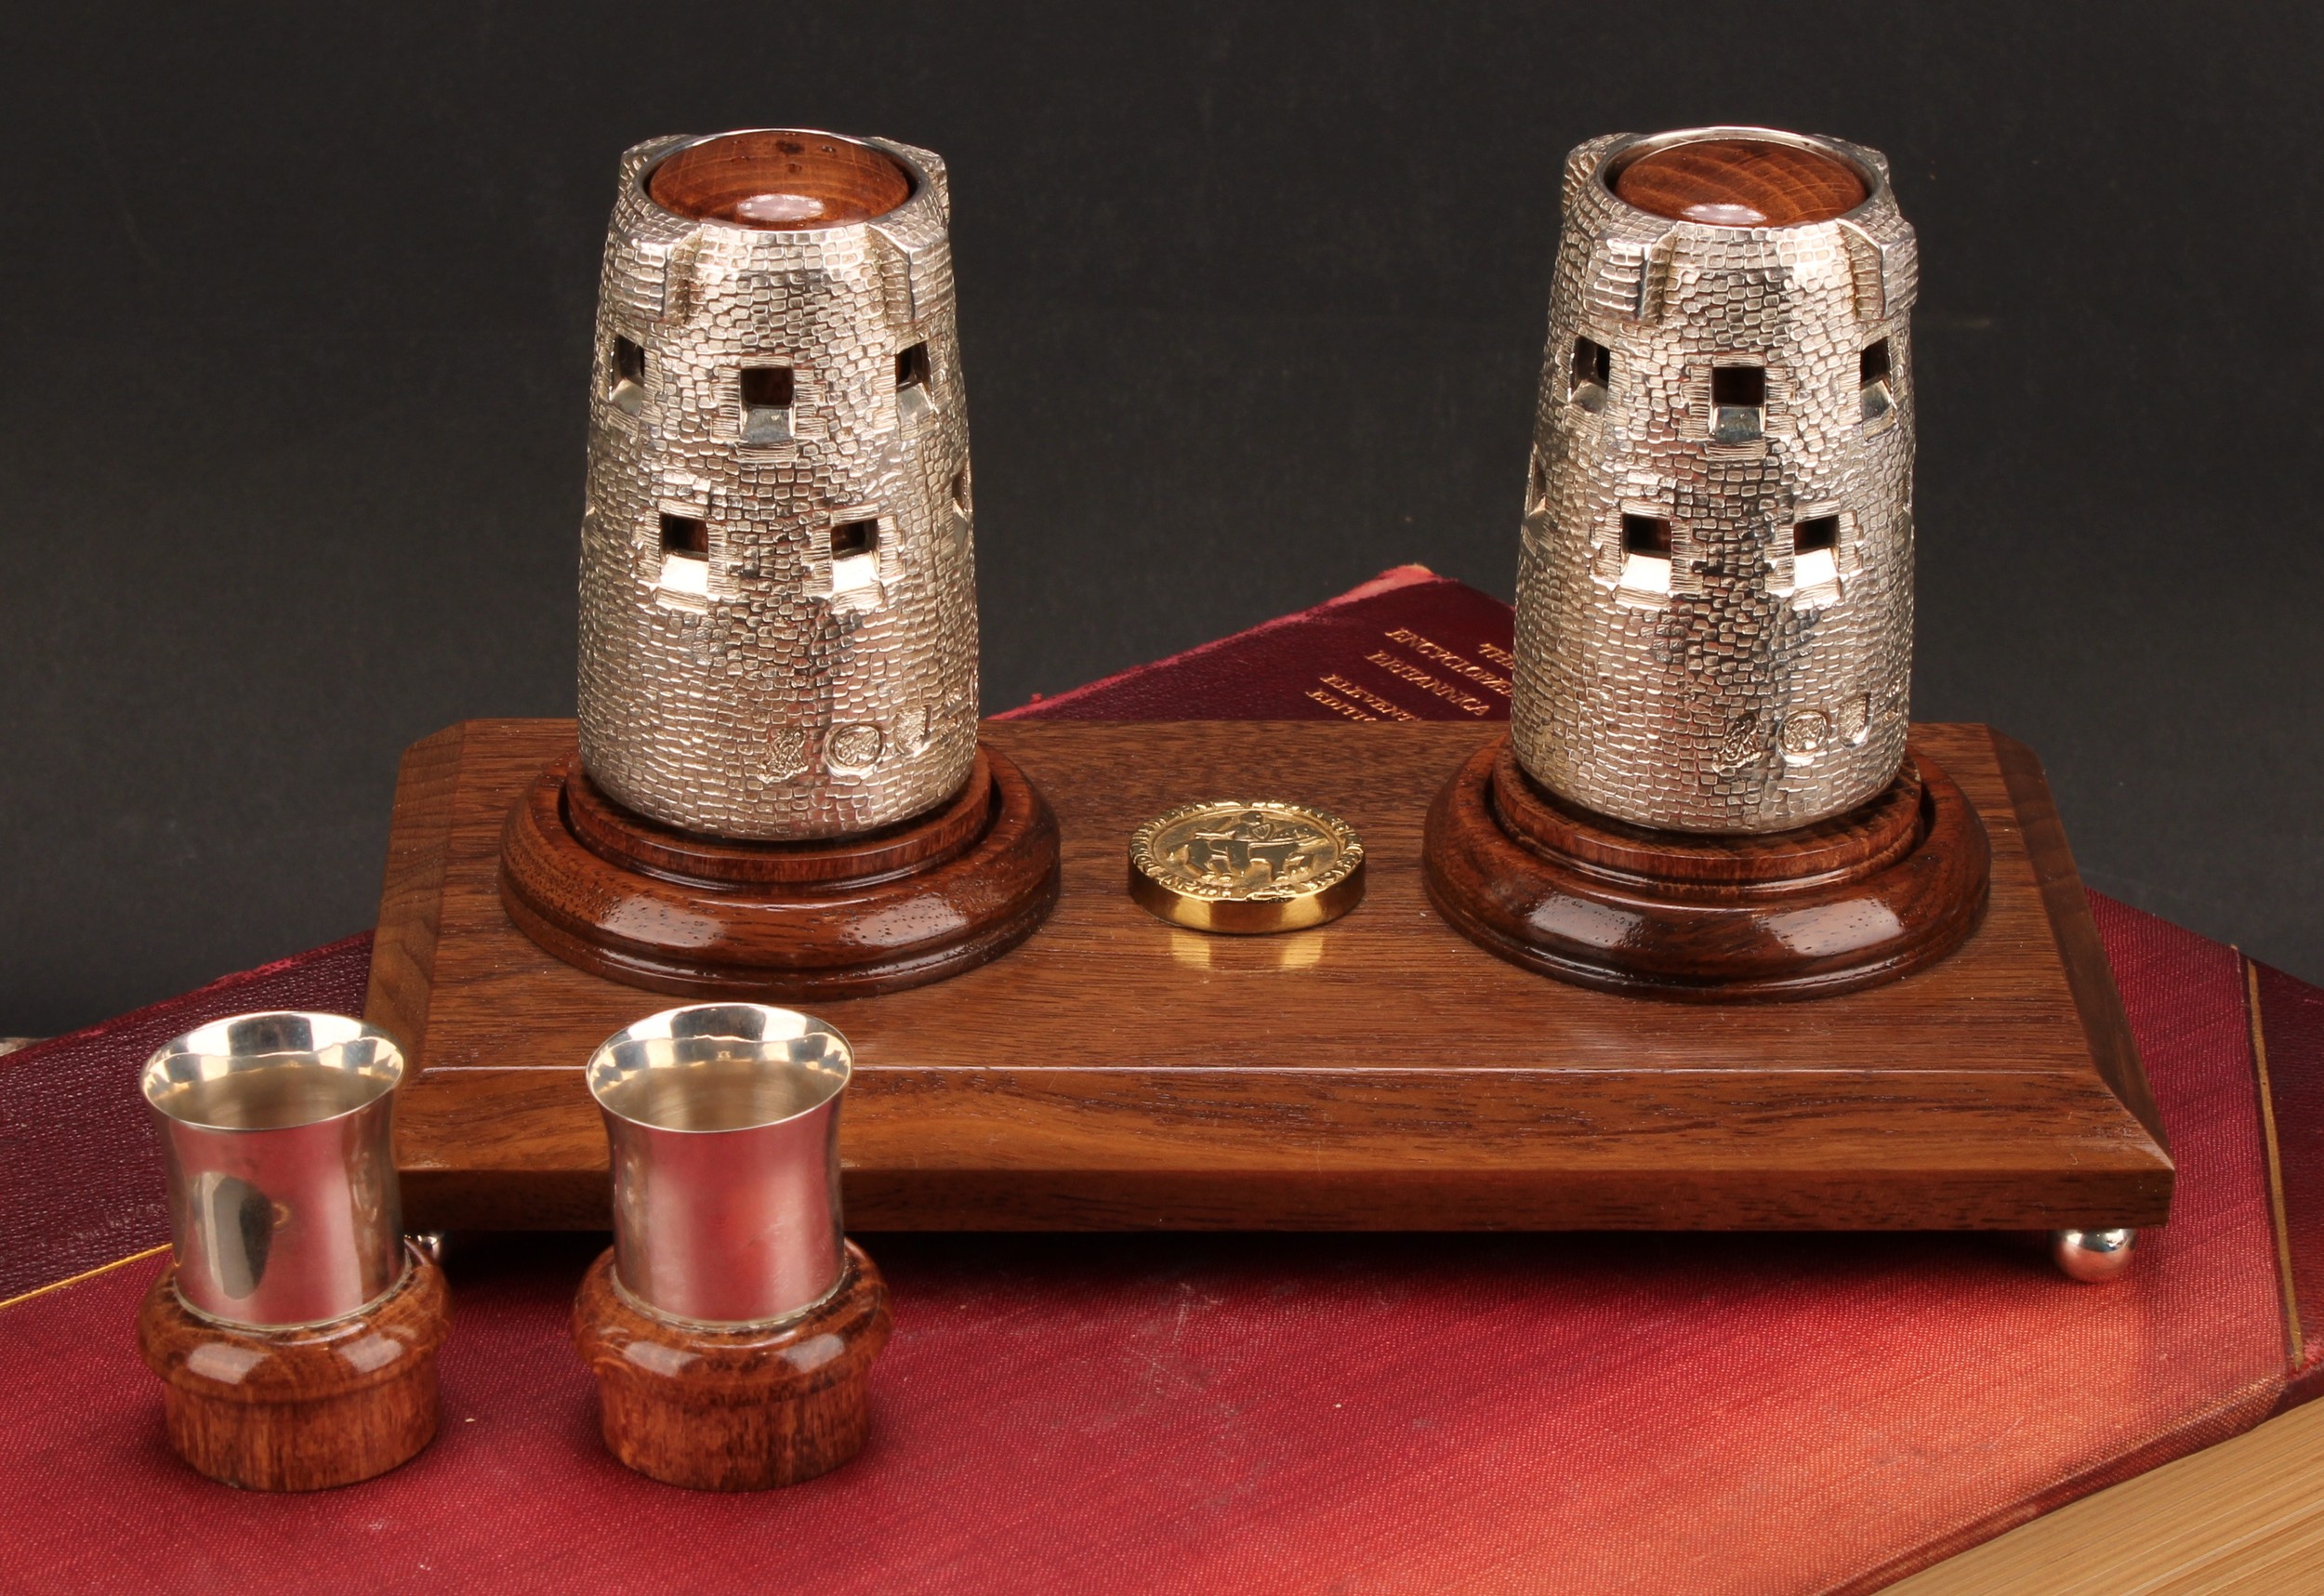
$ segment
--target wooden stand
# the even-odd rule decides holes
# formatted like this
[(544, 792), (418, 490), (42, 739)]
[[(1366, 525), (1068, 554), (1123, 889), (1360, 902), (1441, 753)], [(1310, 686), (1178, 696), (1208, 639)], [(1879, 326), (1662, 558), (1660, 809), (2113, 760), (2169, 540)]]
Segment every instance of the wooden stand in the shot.
[(244, 1328), (201, 1318), (187, 1309), (175, 1289), (176, 1265), (165, 1269), (141, 1305), (137, 1326), (144, 1361), (165, 1383), (165, 1417), (170, 1444), (186, 1462), (204, 1475), (241, 1488), (298, 1492), (348, 1484), (381, 1474), (414, 1458), (434, 1436), (439, 1419), (436, 1352), (448, 1323), (448, 1293), (439, 1266), (414, 1251), (404, 1282), (369, 1312), (324, 1325), (292, 1328)]
[(739, 996), (787, 1001), (863, 996), (939, 981), (995, 958), (1030, 935), (1053, 906), (1058, 893), (1058, 831), (1049, 806), (1008, 758), (981, 745), (969, 783), (948, 804), (905, 824), (838, 841), (789, 844), (726, 842), (666, 826), (620, 808), (596, 788), (572, 752), (550, 762), (508, 811), (502, 838), (500, 891), (510, 919), (541, 947), (568, 963), (638, 988), (691, 996)]
[[(1920, 726), (1913, 738), (1981, 816), (1992, 854), (1987, 912), (1953, 953), (1901, 979), (1802, 1004), (1652, 1002), (1550, 979), (1484, 952), (1431, 907), (1423, 880), (1423, 824), (1432, 798), (1478, 749), (1479, 728), (1458, 724), (988, 722), (984, 735), (1051, 797), (1062, 838), (1063, 890), (1054, 913), (1016, 952), (950, 980), (820, 1009), (848, 1035), (857, 1061), (839, 1135), (847, 1214), (853, 1229), (2119, 1229), (2160, 1224), (2169, 1210), (2172, 1167), (2093, 923), (2038, 762), (2025, 747), (1979, 725)], [(469, 721), (416, 745), (403, 763), (365, 1016), (405, 1042), (413, 1068), (398, 1096), (397, 1154), (408, 1222), (422, 1228), (604, 1228), (610, 1221), (607, 1139), (582, 1070), (596, 1045), (656, 1005), (638, 992), (550, 957), (510, 923), (495, 887), (501, 825), (511, 803), (574, 735), (568, 721)], [(1124, 890), (1128, 839), (1140, 824), (1174, 805), (1214, 793), (1275, 793), (1342, 814), (1367, 844), (1365, 902), (1328, 926), (1267, 937), (1212, 937), (1159, 921)]]
[(1513, 963), (1601, 990), (1704, 1002), (1816, 997), (1891, 982), (1948, 955), (1969, 936), (1987, 904), (1990, 850), (1985, 826), (1966, 797), (1923, 747), (1911, 748), (1895, 783), (1874, 800), (1844, 815), (1779, 834), (1720, 837), (1650, 830), (1595, 815), (1559, 800), (1525, 775), (1506, 735), (1476, 751), (1437, 794), (1428, 818), (1424, 847), (1428, 898), (1447, 921), (1479, 945)]
[(772, 1328), (712, 1329), (678, 1323), (649, 1313), (616, 1287), (610, 1247), (589, 1269), (574, 1302), (573, 1328), (576, 1348), (600, 1382), (602, 1432), (608, 1447), (627, 1467), (657, 1480), (689, 1488), (727, 1491), (765, 1489), (811, 1479), (846, 1463), (861, 1451), (868, 1432), (867, 1386), (870, 1365), (890, 1338), (891, 1323), (884, 1283), (869, 1258), (850, 1242), (845, 1273), (835, 1293), (797, 1320)]

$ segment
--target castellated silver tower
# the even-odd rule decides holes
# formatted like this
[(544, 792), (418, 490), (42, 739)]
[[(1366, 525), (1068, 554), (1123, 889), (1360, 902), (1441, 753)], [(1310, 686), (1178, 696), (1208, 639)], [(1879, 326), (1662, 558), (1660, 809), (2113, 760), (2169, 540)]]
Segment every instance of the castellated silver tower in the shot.
[(1648, 138), (1612, 135), (1570, 153), (1520, 563), (1512, 736), (1518, 760), (1536, 781), (1567, 801), (1633, 824), (1696, 833), (1762, 833), (1798, 826), (1850, 810), (1878, 795), (1898, 772), (1906, 749), (1912, 624), (1912, 389), (1908, 315), (1916, 286), (1915, 237), (1892, 199), (1882, 156), (1839, 141), (1750, 128), (1708, 128)]
[(945, 167), (935, 154), (893, 142), (794, 130), (650, 140), (624, 155), (601, 275), (580, 576), (580, 758), (591, 780), (620, 805), (678, 828), (729, 839), (797, 840), (858, 833), (911, 818), (954, 795), (969, 779), (977, 745), (977, 635), (969, 455), (948, 244)]

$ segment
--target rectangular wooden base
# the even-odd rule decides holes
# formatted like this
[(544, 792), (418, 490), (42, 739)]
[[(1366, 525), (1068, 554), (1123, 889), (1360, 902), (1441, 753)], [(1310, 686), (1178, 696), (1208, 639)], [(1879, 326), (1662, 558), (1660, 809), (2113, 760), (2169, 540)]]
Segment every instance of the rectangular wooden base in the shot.
[[(1972, 941), (1931, 970), (1866, 992), (1806, 1002), (1696, 1006), (1602, 995), (1519, 969), (1474, 947), (1437, 918), (1421, 890), (1421, 826), (1431, 795), (1491, 730), (1478, 725), (989, 722), (984, 732), (1049, 797), (1064, 838), (1063, 899), (1049, 924), (998, 962), (919, 990), (815, 1006), (854, 1043), (859, 1065), (842, 1121), (846, 1214), (852, 1229), (2033, 1229), (2156, 1225), (2166, 1218), (2173, 1173), (2135, 1051), (2039, 765), (2022, 746), (1978, 725), (1922, 726), (1917, 735), (1980, 809), (1994, 845), (1991, 907)], [(498, 836), (507, 809), (543, 765), (572, 746), (570, 721), (485, 719), (452, 727), (409, 750), (402, 771), (367, 1014), (416, 1053), (397, 1119), (406, 1211), (415, 1228), (585, 1228), (608, 1224), (607, 1146), (581, 1067), (604, 1036), (672, 1001), (568, 968), (537, 949), (507, 920), (495, 889)], [(1208, 937), (1155, 920), (1126, 894), (1126, 842), (1139, 822), (1180, 801), (1211, 796), (1274, 796), (1336, 809), (1368, 846), (1367, 901), (1332, 926), (1270, 938)]]

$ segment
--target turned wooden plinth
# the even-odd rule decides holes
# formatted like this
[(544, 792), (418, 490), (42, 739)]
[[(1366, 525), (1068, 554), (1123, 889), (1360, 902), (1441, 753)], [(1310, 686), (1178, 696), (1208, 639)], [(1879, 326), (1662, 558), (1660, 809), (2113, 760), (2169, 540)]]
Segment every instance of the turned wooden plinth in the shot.
[(689, 996), (741, 996), (789, 1000), (858, 996), (921, 985), (988, 962), (1032, 934), (1057, 902), (1060, 838), (1050, 806), (1007, 757), (981, 745), (969, 781), (950, 801), (914, 820), (853, 838), (796, 844), (733, 842), (687, 833), (632, 813), (603, 796), (573, 754), (548, 764), (510, 810), (502, 833), (500, 894), (511, 920), (534, 942), (564, 962), (635, 987)]
[(801, 1317), (772, 1326), (712, 1328), (672, 1321), (648, 1312), (616, 1286), (611, 1248), (591, 1266), (575, 1300), (572, 1326), (577, 1349), (600, 1382), (602, 1433), (609, 1449), (628, 1468), (659, 1481), (695, 1489), (731, 1491), (766, 1489), (811, 1479), (852, 1460), (864, 1446), (868, 1431), (869, 1366), (888, 1340), (891, 1326), (885, 1285), (868, 1257), (850, 1242), (840, 1285)]
[(144, 1362), (164, 1380), (167, 1432), (175, 1451), (200, 1473), (241, 1488), (274, 1491), (314, 1490), (355, 1483), (384, 1473), (415, 1457), (436, 1433), (439, 1411), (436, 1352), (448, 1326), (448, 1294), (440, 1267), (413, 1252), (409, 1273), (392, 1293), (363, 1313), (319, 1326), (282, 1328), (236, 1327), (201, 1317), (187, 1308), (175, 1288), (176, 1264), (165, 1269), (141, 1305), (137, 1326)]
[[(1542, 975), (1482, 950), (1428, 902), (1423, 833), (1433, 798), (1489, 734), (1472, 724), (1024, 721), (988, 723), (983, 732), (1050, 798), (1065, 844), (1060, 905), (1024, 945), (962, 978), (851, 1002), (837, 1015), (856, 1059), (840, 1135), (847, 1215), (857, 1231), (1930, 1229), (2044, 1231), (2152, 1227), (2168, 1218), (2172, 1175), (2164, 1134), (2049, 786), (2029, 749), (1983, 725), (1920, 725), (1910, 741), (1922, 772), (1935, 762), (1981, 813), (1991, 845), (1989, 906), (1961, 946), (1916, 974), (1813, 1005), (1642, 1001)], [(365, 1016), (409, 1044), (419, 1069), (398, 1092), (397, 1149), (406, 1216), (421, 1228), (603, 1230), (613, 1222), (603, 1115), (582, 1082), (591, 1050), (641, 1015), (638, 991), (554, 958), (516, 929), (498, 896), (498, 843), (510, 805), (574, 739), (572, 721), (495, 720), (447, 728), (404, 757)], [(1210, 937), (1160, 921), (1124, 891), (1125, 842), (1142, 823), (1187, 799), (1193, 772), (1204, 792), (1286, 793), (1343, 815), (1367, 843), (1366, 901), (1341, 920), (1286, 936)]]
[(1955, 783), (1917, 745), (1888, 789), (1850, 813), (1783, 833), (1720, 837), (1650, 830), (1593, 814), (1556, 798), (1525, 774), (1505, 737), (1473, 754), (1436, 796), (1424, 837), (1426, 891), (1441, 914), (1472, 942), (1512, 962), (1585, 985), (1629, 994), (1705, 1001), (1812, 997), (1888, 983), (1943, 957), (1970, 936), (1987, 902), (1990, 849), (1984, 824)]

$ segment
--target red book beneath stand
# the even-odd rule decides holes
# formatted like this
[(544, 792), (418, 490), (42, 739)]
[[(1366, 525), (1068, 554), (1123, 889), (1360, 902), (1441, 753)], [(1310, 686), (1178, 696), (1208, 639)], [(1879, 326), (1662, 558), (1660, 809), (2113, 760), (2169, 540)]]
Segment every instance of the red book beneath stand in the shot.
[[(861, 1461), (820, 1482), (769, 1496), (712, 1497), (650, 1484), (614, 1465), (595, 1437), (592, 1386), (568, 1345), (565, 1315), (593, 1240), (506, 1237), (455, 1247), (443, 1433), (415, 1463), (371, 1484), (304, 1498), (235, 1495), (194, 1477), (170, 1456), (130, 1322), (166, 1237), (159, 1162), (133, 1087), (137, 1066), (158, 1041), (208, 1016), (261, 1007), (360, 1008), (369, 944), (356, 938), (0, 1060), (0, 1349), (13, 1376), (0, 1390), (0, 1586), (31, 1589), (468, 1587), (516, 1589), (1297, 1589), (1812, 1592), (1868, 1589), (2086, 1492), (2224, 1438), (2319, 1389), (2317, 1333), (2298, 1311), (2324, 1289), (2324, 994), (2136, 911), (2095, 899), (2100, 927), (2179, 1162), (2173, 1216), (2118, 1286), (2079, 1287), (2054, 1273), (2037, 1242), (1971, 1236), (883, 1236), (876, 1250), (894, 1291), (896, 1338), (875, 1376), (875, 1439)], [(1484, 595), (1407, 567), (1319, 608), (1015, 712), (1037, 717), (1496, 719), (1506, 715), (1510, 612)]]

